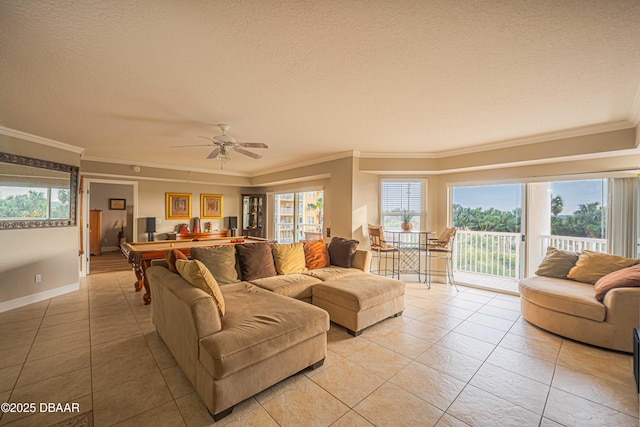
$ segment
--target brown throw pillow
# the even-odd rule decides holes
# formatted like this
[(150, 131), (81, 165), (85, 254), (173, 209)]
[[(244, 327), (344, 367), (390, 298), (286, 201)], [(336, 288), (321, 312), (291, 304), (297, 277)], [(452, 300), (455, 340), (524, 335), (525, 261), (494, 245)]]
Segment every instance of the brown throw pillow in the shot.
[(331, 265), (326, 243), (323, 241), (319, 240), (317, 241), (305, 241), (304, 246), (305, 262), (306, 268), (310, 270), (328, 267)]
[(187, 256), (180, 251), (176, 249), (171, 249), (166, 252), (165, 259), (168, 269), (174, 273), (178, 274), (178, 270), (176, 268), (176, 260), (188, 260)]
[(594, 283), (602, 277), (610, 273), (633, 265), (637, 263), (639, 259), (626, 258), (614, 255), (601, 253), (585, 250), (580, 256), (575, 266), (569, 272), (567, 276), (570, 279), (586, 283)]
[(557, 249), (553, 247), (548, 247), (547, 250), (546, 256), (539, 266), (535, 274), (538, 276), (543, 276), (564, 279), (566, 279), (569, 272), (575, 265), (580, 255), (579, 253)]
[(334, 237), (329, 244), (328, 249), (331, 264), (337, 266), (348, 268), (350, 269), (352, 257), (358, 246), (359, 242), (356, 240), (350, 240), (339, 237)]
[(220, 317), (224, 316), (225, 312), (225, 302), (221, 291), (215, 279), (209, 270), (198, 260), (189, 261), (181, 260), (176, 260), (176, 267), (181, 277), (183, 278), (192, 285), (202, 290), (213, 297), (218, 309)]
[(202, 248), (194, 247), (190, 249), (191, 258), (202, 262), (209, 270), (220, 285), (238, 282), (239, 280), (236, 268), (236, 255), (234, 246), (222, 246), (211, 248)]
[(605, 296), (608, 291), (616, 288), (629, 287), (640, 287), (640, 265), (635, 265), (630, 267), (615, 271), (602, 277), (596, 282), (595, 286), (596, 298), (602, 302)]
[(236, 252), (239, 260), (241, 277), (245, 281), (275, 276), (277, 275), (270, 246), (268, 242), (262, 242), (260, 243), (247, 243), (235, 245)]

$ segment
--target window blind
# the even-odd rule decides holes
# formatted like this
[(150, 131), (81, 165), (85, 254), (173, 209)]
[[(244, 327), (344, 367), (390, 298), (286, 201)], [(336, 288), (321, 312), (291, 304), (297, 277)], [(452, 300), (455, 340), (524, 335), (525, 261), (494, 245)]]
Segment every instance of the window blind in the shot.
[(412, 221), (417, 229), (421, 229), (421, 227), (425, 222), (426, 216), (427, 184), (427, 180), (409, 180), (383, 179), (381, 185), (381, 207), (382, 225), (388, 228), (398, 228), (402, 220), (402, 215), (405, 210), (413, 216)]

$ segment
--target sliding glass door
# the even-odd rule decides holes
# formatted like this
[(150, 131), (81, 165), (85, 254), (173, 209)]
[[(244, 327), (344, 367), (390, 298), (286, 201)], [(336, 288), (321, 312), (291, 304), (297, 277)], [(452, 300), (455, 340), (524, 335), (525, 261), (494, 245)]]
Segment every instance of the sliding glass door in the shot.
[[(630, 191), (638, 191), (634, 188), (617, 197), (607, 191), (615, 179), (588, 179), (539, 182), (496, 185), (456, 186), (451, 189), (453, 225), (458, 228), (454, 253), (456, 271), (463, 275), (481, 275), (514, 280), (522, 278), (525, 274), (532, 275), (544, 257), (548, 246), (577, 252), (587, 250), (610, 253), (607, 225), (607, 218), (611, 213), (610, 201), (615, 206), (620, 205)], [(624, 235), (633, 232), (625, 220), (619, 220), (619, 232)], [(633, 249), (635, 238), (631, 236), (630, 245)]]
[(524, 184), (504, 184), (496, 185), (460, 186), (452, 188), (452, 211), (453, 225), (458, 228), (454, 253), (456, 270), (472, 274), (480, 274), (515, 279), (521, 278), (524, 266), (523, 262), (524, 250), (523, 243), (524, 229), (523, 212), (526, 188)]
[(275, 228), (274, 239), (279, 243), (291, 243), (303, 240), (314, 240), (322, 238), (323, 228), (323, 203), (324, 193), (321, 191), (313, 191), (289, 193), (280, 193), (274, 195), (274, 214)]

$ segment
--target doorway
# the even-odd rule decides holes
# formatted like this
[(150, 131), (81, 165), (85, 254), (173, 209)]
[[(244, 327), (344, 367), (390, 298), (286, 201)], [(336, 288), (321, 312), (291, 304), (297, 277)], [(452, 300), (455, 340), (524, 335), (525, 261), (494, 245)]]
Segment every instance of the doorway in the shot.
[[(137, 203), (138, 197), (138, 182), (88, 178), (84, 178), (81, 209), (82, 227), (80, 250), (81, 255), (80, 272), (81, 277), (91, 274), (91, 258), (97, 258), (96, 252), (108, 254), (119, 252), (121, 241), (136, 241), (138, 209)], [(100, 229), (91, 233), (90, 216), (100, 217)]]

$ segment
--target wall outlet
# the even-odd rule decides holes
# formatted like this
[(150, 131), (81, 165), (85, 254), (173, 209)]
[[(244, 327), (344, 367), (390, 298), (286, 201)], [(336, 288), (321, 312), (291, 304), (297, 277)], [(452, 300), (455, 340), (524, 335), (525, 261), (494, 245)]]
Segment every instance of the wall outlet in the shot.
[(42, 275), (40, 274), (36, 274), (35, 277), (35, 283), (41, 283), (42, 281)]

